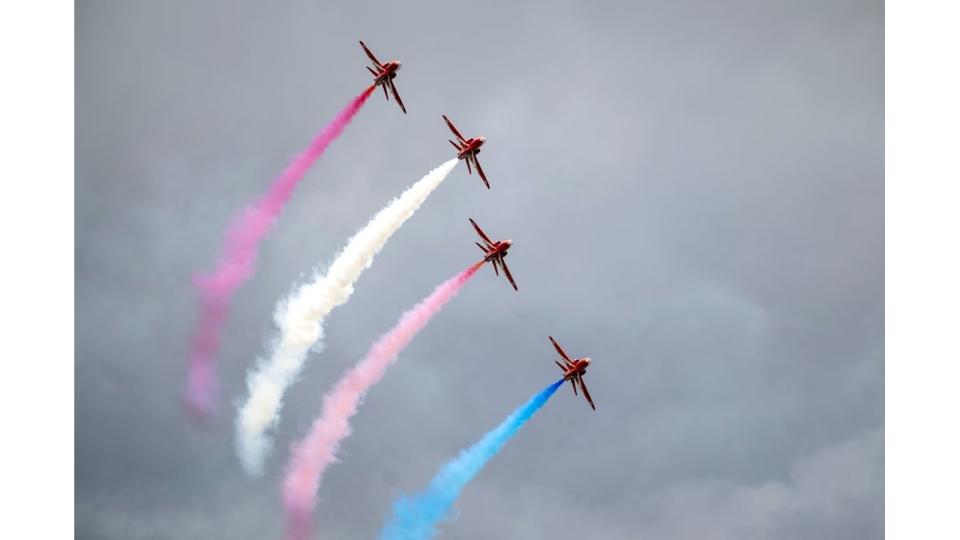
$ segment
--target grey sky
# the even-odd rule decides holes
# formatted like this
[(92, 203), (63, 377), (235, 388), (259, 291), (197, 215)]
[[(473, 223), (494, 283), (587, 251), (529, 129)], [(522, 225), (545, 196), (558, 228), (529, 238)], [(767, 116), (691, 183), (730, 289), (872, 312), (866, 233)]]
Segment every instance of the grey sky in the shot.
[[(595, 359), (587, 380), (598, 407), (596, 414), (567, 390), (558, 394), (465, 492), (443, 538), (633, 539), (876, 538), (883, 535), (883, 11), (881, 1), (585, 2), (109, 2), (93, 0), (77, 4), (76, 139), (76, 533), (82, 539), (280, 538), (284, 526), (277, 487), (288, 447), (319, 410), (321, 395), (403, 311), (477, 256), (467, 217), (474, 217), (490, 234), (515, 240), (510, 262), (520, 293), (485, 270), (431, 323), (366, 399), (337, 465), (325, 477), (317, 519), (325, 538), (373, 538), (398, 493), (421, 489), (440, 465), (557, 376), (547, 335), (552, 333), (572, 353)], [(482, 161), (493, 190), (459, 168), (387, 245), (348, 302), (327, 319), (328, 346), (291, 390), (266, 476), (246, 479), (232, 451), (232, 401), (244, 395), (244, 372), (266, 348), (274, 305), (304, 273), (325, 262), (379, 207), (452, 153), (440, 115), (447, 113), (466, 135), (487, 135)], [(361, 37), (382, 57), (404, 61), (397, 83), (409, 115), (376, 94), (302, 184), (261, 254), (257, 276), (239, 293), (220, 362), (225, 400), (220, 416), (206, 432), (186, 423), (179, 407), (189, 332), (197, 314), (190, 275), (213, 264), (224, 229), (237, 209), (255, 196), (334, 114), (368, 83)]]

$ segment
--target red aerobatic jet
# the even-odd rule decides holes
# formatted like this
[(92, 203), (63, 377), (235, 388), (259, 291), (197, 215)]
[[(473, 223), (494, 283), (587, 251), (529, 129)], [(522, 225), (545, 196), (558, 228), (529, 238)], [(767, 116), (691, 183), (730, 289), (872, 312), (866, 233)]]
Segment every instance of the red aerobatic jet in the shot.
[(505, 262), (505, 257), (512, 244), (512, 240), (506, 240), (493, 242), (489, 238), (481, 229), (473, 219), (468, 219), (484, 242), (485, 246), (476, 241), (476, 243), (484, 252), (484, 262), (492, 262), (495, 272), (499, 275), (498, 265), (502, 268), (506, 277), (514, 289), (518, 290), (517, 286)]
[(586, 369), (590, 364), (592, 360), (588, 357), (583, 357), (571, 360), (551, 335), (549, 338), (554, 347), (565, 363), (555, 362), (561, 369), (564, 373), (563, 380), (569, 380), (576, 396), (577, 392), (578, 383), (584, 395), (592, 409), (596, 409), (582, 377), (586, 373)]
[(374, 86), (382, 86), (385, 97), (389, 102), (388, 88), (395, 98), (402, 111), (406, 113), (405, 107), (398, 93), (393, 80), (397, 77), (397, 72), (401, 66), (401, 61), (393, 60), (381, 64), (361, 39), (360, 44), (367, 55), (374, 64), (375, 69), (367, 66), (367, 68), (375, 78), (374, 81)]
[(484, 144), (486, 139), (482, 136), (478, 137), (464, 138), (450, 120), (443, 114), (443, 118), (459, 142), (449, 141), (458, 151), (458, 159), (465, 160), (467, 164), (469, 174), (472, 174), (471, 163), (475, 166), (480, 177), (489, 190), (490, 186), (480, 165), (476, 155), (480, 153), (480, 147)]

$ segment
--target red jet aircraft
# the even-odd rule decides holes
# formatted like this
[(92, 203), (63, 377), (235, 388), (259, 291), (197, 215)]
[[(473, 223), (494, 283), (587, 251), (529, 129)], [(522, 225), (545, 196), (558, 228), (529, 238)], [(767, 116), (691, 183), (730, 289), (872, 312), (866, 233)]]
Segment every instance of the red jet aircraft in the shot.
[(592, 409), (596, 409), (582, 377), (586, 373), (586, 369), (590, 364), (592, 360), (588, 357), (583, 357), (571, 360), (551, 335), (549, 338), (554, 347), (565, 363), (555, 362), (561, 369), (564, 373), (563, 380), (569, 380), (576, 396), (577, 392), (577, 385), (579, 384), (584, 396), (588, 402)]
[(389, 102), (388, 88), (395, 98), (402, 111), (406, 113), (404, 105), (398, 93), (393, 80), (397, 77), (397, 72), (401, 66), (401, 62), (396, 60), (392, 60), (384, 64), (380, 63), (373, 54), (361, 40), (360, 44), (367, 55), (374, 64), (375, 68), (367, 67), (368, 71), (375, 77), (374, 82), (374, 86), (382, 86), (385, 97)]
[(476, 167), (479, 175), (487, 188), (491, 188), (489, 184), (476, 156), (481, 152), (480, 147), (484, 144), (486, 139), (482, 136), (465, 139), (449, 119), (443, 114), (443, 118), (459, 142), (449, 141), (458, 151), (458, 159), (465, 160), (467, 164), (469, 174), (472, 174), (471, 163)]
[(493, 242), (489, 238), (481, 229), (474, 220), (468, 219), (484, 242), (485, 246), (476, 241), (476, 245), (484, 252), (484, 262), (492, 262), (496, 274), (499, 275), (499, 271), (498, 266), (502, 266), (502, 268), (506, 277), (514, 289), (518, 290), (517, 286), (505, 262), (505, 257), (512, 244), (512, 240), (506, 240)]

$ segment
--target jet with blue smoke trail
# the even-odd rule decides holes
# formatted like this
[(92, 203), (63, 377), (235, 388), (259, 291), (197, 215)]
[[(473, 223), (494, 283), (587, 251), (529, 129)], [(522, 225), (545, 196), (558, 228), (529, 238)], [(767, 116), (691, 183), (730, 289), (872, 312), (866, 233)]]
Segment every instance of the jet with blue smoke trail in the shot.
[(593, 410), (597, 410), (583, 379), (583, 376), (586, 372), (587, 367), (591, 364), (592, 360), (588, 357), (581, 357), (571, 360), (570, 358), (552, 336), (548, 336), (550, 341), (564, 362), (554, 361), (563, 372), (563, 381), (570, 380), (574, 394), (577, 395), (577, 387), (580, 387), (585, 398)]
[(446, 464), (432, 480), (425, 491), (417, 495), (395, 501), (392, 515), (380, 533), (380, 540), (423, 540), (431, 538), (436, 534), (437, 524), (446, 517), (462, 490), (524, 425), (551, 397), (566, 379), (560, 379), (543, 390), (515, 411), (497, 427), (472, 446), (462, 451), (459, 456)]

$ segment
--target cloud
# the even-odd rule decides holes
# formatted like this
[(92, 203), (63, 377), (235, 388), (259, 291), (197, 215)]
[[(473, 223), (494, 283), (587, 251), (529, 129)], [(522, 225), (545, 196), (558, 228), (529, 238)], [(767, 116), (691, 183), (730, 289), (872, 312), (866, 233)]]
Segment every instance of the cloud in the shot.
[[(783, 472), (783, 478), (744, 483), (718, 478), (701, 478), (678, 481), (647, 493), (637, 490), (609, 501), (594, 501), (571, 498), (569, 492), (544, 491), (520, 482), (517, 490), (511, 485), (493, 485), (480, 479), (467, 492), (458, 504), (459, 518), (444, 528), (451, 537), (473, 539), (502, 537), (567, 539), (630, 540), (637, 538), (723, 540), (776, 539), (780, 540), (878, 538), (883, 536), (883, 430), (864, 431), (795, 460)], [(560, 474), (578, 475), (576, 465)], [(629, 470), (629, 476), (644, 476), (643, 470)], [(603, 459), (601, 450), (591, 459)], [(582, 481), (589, 482), (589, 476), (580, 475)]]
[[(246, 368), (271, 328), (274, 303), (410, 180), (452, 154), (441, 113), (449, 114), (466, 134), (488, 136), (481, 159), (494, 189), (458, 170), (381, 253), (352, 298), (330, 321), (326, 352), (287, 393), (275, 447), (285, 450), (316, 413), (320, 394), (423, 292), (476, 256), (467, 216), (476, 218), (492, 234), (514, 239), (510, 266), (522, 289), (516, 294), (487, 268), (404, 354), (404, 358), (366, 399), (339, 464), (323, 479), (316, 514), (331, 538), (374, 538), (396, 495), (417, 491), (442, 463), (555, 374), (548, 334), (595, 361), (587, 380), (599, 409), (596, 415), (568, 390), (558, 395), (462, 495), (452, 538), (679, 538), (689, 528), (704, 536), (878, 537), (882, 526), (881, 485), (872, 496), (849, 492), (855, 476), (831, 487), (844, 448), (883, 422), (883, 4), (877, 0), (768, 0), (590, 3), (568, 0), (472, 5), (431, 0), (382, 5), (374, 18), (361, 3), (129, 2), (100, 0), (78, 3), (76, 67), (76, 511), (78, 538), (159, 538), (280, 537), (283, 515), (276, 484), (283, 460), (270, 460), (260, 482), (245, 479), (233, 455), (231, 418), (222, 417), (203, 433), (185, 426), (178, 403), (191, 322), (197, 317), (190, 275), (207, 265), (233, 212), (261, 192), (284, 164), (368, 77), (357, 38), (404, 64), (397, 83), (410, 115), (375, 95), (335, 149), (311, 170), (262, 253), (256, 278), (237, 296), (221, 354), (224, 403), (244, 396)], [(882, 480), (879, 450), (845, 467)]]

